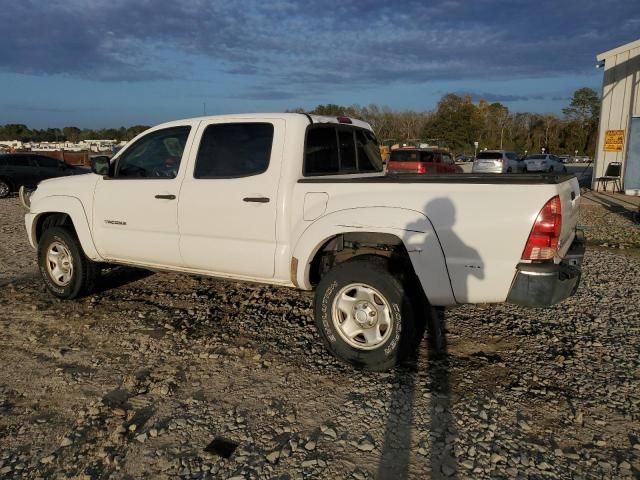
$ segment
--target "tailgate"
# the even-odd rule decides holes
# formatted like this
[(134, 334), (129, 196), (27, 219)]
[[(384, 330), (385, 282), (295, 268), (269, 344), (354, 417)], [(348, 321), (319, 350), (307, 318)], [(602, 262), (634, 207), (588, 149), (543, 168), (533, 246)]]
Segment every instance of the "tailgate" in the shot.
[(572, 177), (557, 185), (558, 193), (560, 197), (562, 210), (562, 226), (560, 240), (560, 246), (559, 251), (560, 257), (564, 257), (574, 238), (576, 226), (578, 222), (580, 199), (580, 189), (578, 181), (576, 177)]

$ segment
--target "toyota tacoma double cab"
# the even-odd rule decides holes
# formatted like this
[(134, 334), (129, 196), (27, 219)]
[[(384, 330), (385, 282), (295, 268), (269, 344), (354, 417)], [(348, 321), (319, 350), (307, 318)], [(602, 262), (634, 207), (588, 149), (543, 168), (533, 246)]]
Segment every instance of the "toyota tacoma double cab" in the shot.
[(92, 160), (92, 174), (43, 181), (28, 197), (23, 191), (20, 198), (29, 210), (25, 217), (28, 239), (37, 252), (39, 268), (47, 289), (58, 298), (72, 299), (90, 292), (103, 264), (116, 264), (315, 290), (314, 319), (326, 347), (338, 358), (360, 368), (388, 370), (417, 348), (430, 309), (469, 303), (509, 302), (532, 307), (550, 306), (572, 295), (578, 286), (584, 249), (576, 229), (580, 192), (576, 177), (565, 175), (508, 175), (471, 174), (386, 176), (376, 137), (367, 123), (349, 118), (287, 113), (212, 116), (165, 123), (143, 132), (111, 159), (100, 157)]

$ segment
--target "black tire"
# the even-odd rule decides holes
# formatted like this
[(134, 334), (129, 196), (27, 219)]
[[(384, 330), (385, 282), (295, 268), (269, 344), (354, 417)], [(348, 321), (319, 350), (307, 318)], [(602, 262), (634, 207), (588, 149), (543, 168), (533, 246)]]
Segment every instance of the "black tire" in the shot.
[(11, 186), (6, 180), (2, 179), (0, 179), (0, 198), (4, 198), (8, 197), (11, 192)]
[[(421, 311), (417, 303), (416, 295), (411, 295), (411, 286), (407, 287), (400, 277), (391, 273), (388, 262), (385, 258), (367, 255), (359, 257), (338, 265), (329, 271), (321, 280), (315, 293), (314, 308), (315, 322), (326, 347), (338, 359), (355, 367), (373, 371), (383, 371), (391, 369), (403, 360), (413, 355), (424, 333), (423, 322), (414, 314)], [(384, 341), (371, 350), (352, 347), (337, 329), (336, 324), (339, 320), (334, 321), (334, 301), (340, 291), (352, 284), (359, 284), (377, 290), (389, 306), (389, 334), (382, 334)]]
[[(98, 264), (92, 261), (85, 256), (81, 246), (73, 229), (66, 226), (55, 226), (45, 230), (38, 244), (38, 261), (39, 269), (47, 289), (54, 295), (63, 299), (73, 299), (88, 294), (92, 291), (99, 273)], [(56, 243), (61, 244), (70, 252), (72, 268), (71, 277), (66, 284), (61, 285), (54, 280), (47, 265), (47, 254), (51, 246)]]
[(506, 172), (507, 173), (512, 173), (512, 169), (513, 168), (509, 167)]
[(526, 166), (524, 166), (522, 172), (524, 173), (528, 173), (528, 170)]

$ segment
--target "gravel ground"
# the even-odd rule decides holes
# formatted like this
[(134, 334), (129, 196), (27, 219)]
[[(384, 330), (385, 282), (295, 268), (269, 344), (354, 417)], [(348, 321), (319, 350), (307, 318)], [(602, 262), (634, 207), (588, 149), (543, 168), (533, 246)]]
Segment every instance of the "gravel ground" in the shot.
[[(446, 344), (436, 350), (423, 341), (416, 363), (386, 374), (357, 372), (336, 362), (324, 350), (312, 324), (310, 294), (293, 290), (118, 268), (105, 273), (100, 292), (78, 301), (61, 302), (44, 292), (24, 230), (17, 198), (0, 200), (0, 404), (0, 478), (237, 478), (356, 478), (473, 478), (637, 478), (640, 473), (640, 259), (636, 229), (623, 215), (609, 215), (605, 207), (591, 207), (580, 221), (597, 234), (585, 260), (583, 282), (576, 296), (551, 309), (525, 309), (507, 305), (464, 306), (438, 314), (447, 327)], [(211, 442), (220, 438), (233, 443), (226, 453)]]

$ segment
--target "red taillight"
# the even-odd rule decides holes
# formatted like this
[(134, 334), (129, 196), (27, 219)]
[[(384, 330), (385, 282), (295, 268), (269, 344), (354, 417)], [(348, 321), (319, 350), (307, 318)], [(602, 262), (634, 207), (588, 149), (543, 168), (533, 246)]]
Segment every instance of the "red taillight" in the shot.
[(352, 120), (348, 117), (344, 116), (338, 116), (337, 119), (339, 123), (348, 124), (352, 124)]
[(561, 202), (559, 196), (555, 196), (548, 201), (541, 210), (536, 219), (524, 249), (522, 256), (522, 260), (547, 260), (552, 259), (556, 256), (560, 236), (562, 220), (561, 211)]
[(427, 172), (426, 166), (422, 163), (419, 163), (417, 169), (417, 173), (419, 174), (423, 174)]

